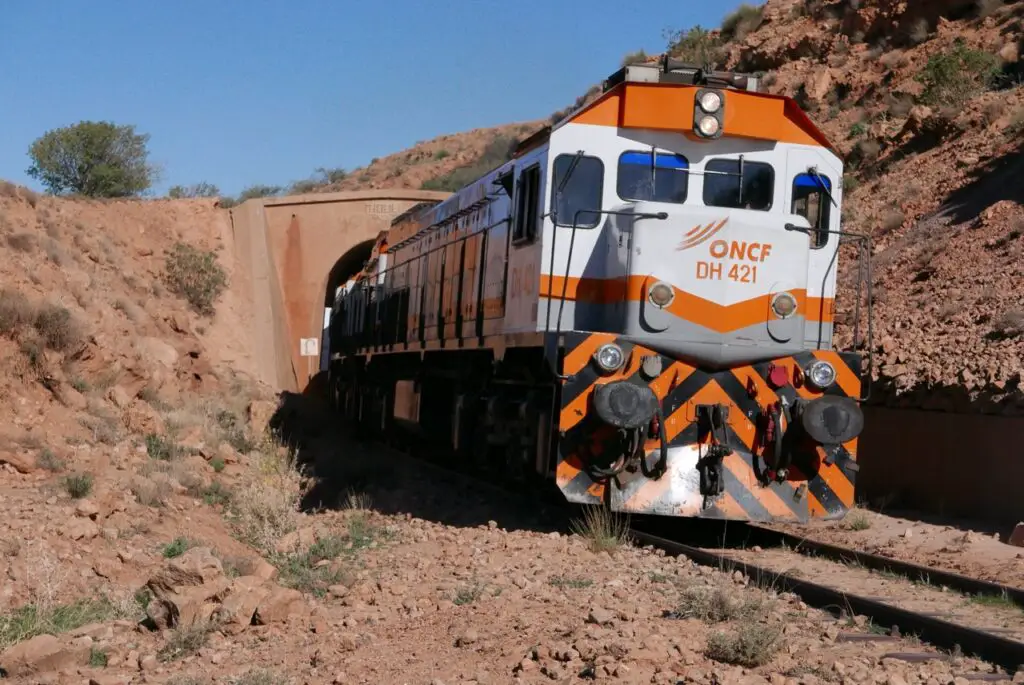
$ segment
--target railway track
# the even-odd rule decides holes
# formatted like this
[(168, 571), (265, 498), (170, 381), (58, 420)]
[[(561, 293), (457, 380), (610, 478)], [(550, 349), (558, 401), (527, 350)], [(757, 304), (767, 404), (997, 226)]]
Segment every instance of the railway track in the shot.
[[(941, 650), (973, 656), (994, 666), (1005, 669), (1005, 673), (964, 673), (963, 678), (976, 681), (1010, 681), (1024, 663), (1024, 590), (967, 577), (945, 571), (806, 539), (762, 526), (747, 524), (739, 525), (763, 546), (784, 545), (794, 554), (822, 558), (870, 572), (888, 573), (903, 579), (905, 593), (915, 591), (912, 582), (943, 586), (964, 596), (999, 597), (1012, 604), (1019, 615), (1020, 626), (1016, 630), (968, 625), (931, 612), (904, 608), (891, 598), (865, 596), (828, 583), (814, 582), (793, 571), (780, 570), (742, 558), (742, 550), (713, 546), (695, 546), (654, 532), (646, 524), (633, 522), (631, 535), (635, 542), (664, 550), (666, 554), (686, 557), (701, 565), (741, 572), (755, 583), (761, 583), (795, 594), (808, 605), (841, 616), (863, 615), (874, 625), (889, 629), (889, 635), (857, 633), (840, 636), (849, 640), (892, 640), (911, 635)], [(523, 496), (536, 499), (535, 495), (517, 492), (426, 459), (410, 456), (389, 445), (374, 443), (375, 447), (386, 450), (394, 457), (409, 460), (451, 480), (522, 502)], [(920, 661), (939, 658), (951, 659), (949, 654), (925, 652), (894, 652), (887, 656), (908, 661)], [(678, 529), (678, 522), (658, 520), (661, 530), (669, 523)], [(1008, 637), (1000, 632), (1013, 634), (1020, 638)]]
[[(893, 635), (915, 635), (921, 640), (941, 649), (962, 652), (1003, 668), (1012, 675), (992, 674), (992, 680), (1009, 680), (1014, 672), (1024, 663), (1024, 642), (981, 629), (952, 622), (925, 612), (907, 610), (887, 601), (851, 593), (835, 587), (799, 578), (797, 574), (784, 572), (737, 558), (733, 550), (703, 548), (668, 539), (634, 527), (631, 535), (637, 542), (658, 548), (673, 556), (685, 556), (700, 564), (730, 571), (740, 571), (756, 584), (773, 586), (796, 595), (809, 605), (841, 615), (860, 614), (880, 626), (891, 627)], [(911, 661), (941, 657), (930, 653), (895, 653), (890, 656)], [(863, 553), (835, 548), (836, 555), (864, 557)], [(963, 585), (967, 587), (972, 579), (962, 578)]]

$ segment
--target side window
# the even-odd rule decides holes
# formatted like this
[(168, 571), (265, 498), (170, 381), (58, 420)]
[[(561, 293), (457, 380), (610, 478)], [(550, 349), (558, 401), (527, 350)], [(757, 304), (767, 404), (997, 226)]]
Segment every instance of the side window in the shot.
[(769, 163), (744, 161), (742, 165), (742, 177), (740, 160), (715, 159), (708, 162), (705, 167), (703, 200), (705, 205), (732, 208), (766, 211), (771, 209), (774, 189), (774, 171)]
[(604, 165), (598, 157), (581, 156), (572, 171), (562, 192), (561, 201), (557, 201), (559, 186), (572, 166), (575, 154), (562, 154), (554, 160), (554, 170), (551, 186), (552, 205), (556, 210), (557, 225), (571, 227), (575, 218), (577, 228), (594, 228), (600, 221), (602, 204), (604, 173)]
[(832, 187), (830, 179), (822, 175), (800, 174), (794, 180), (793, 192), (792, 213), (806, 218), (811, 225), (812, 231), (810, 235), (812, 248), (820, 248), (827, 244), (829, 237), (829, 228), (831, 204), (830, 198)]
[(517, 185), (516, 216), (512, 239), (514, 243), (529, 241), (535, 238), (539, 213), (540, 167), (535, 164), (521, 172)]
[(669, 154), (652, 154), (651, 152), (627, 151), (622, 154), (619, 159), (617, 181), (617, 192), (620, 198), (624, 200), (665, 202), (681, 204), (686, 200), (688, 183), (688, 160), (681, 155)]

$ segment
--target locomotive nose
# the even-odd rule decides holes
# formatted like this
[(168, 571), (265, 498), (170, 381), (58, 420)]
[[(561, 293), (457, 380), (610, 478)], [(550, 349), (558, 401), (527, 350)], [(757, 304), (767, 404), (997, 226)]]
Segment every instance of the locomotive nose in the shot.
[(650, 423), (658, 409), (658, 398), (648, 385), (639, 385), (624, 381), (617, 381), (600, 385), (595, 389), (593, 397), (595, 410), (602, 421), (616, 427), (626, 429), (635, 429)]

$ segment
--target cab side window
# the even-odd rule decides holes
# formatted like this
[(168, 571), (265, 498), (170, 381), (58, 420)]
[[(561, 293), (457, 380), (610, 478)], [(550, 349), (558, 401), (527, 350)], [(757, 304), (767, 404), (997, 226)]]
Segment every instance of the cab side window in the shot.
[(536, 236), (539, 213), (540, 185), (540, 166), (536, 164), (523, 170), (517, 184), (517, 195), (516, 216), (513, 234), (513, 243), (532, 241)]
[(832, 189), (831, 181), (823, 175), (801, 174), (794, 179), (792, 207), (791, 212), (807, 219), (811, 227), (810, 240), (812, 249), (817, 249), (827, 245), (829, 238), (829, 228), (831, 204), (830, 198)]

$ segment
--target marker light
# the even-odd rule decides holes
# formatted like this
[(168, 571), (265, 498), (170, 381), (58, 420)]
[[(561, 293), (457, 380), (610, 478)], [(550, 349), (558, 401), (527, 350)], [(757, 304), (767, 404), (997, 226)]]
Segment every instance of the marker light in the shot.
[(821, 390), (824, 390), (831, 386), (836, 380), (836, 372), (834, 367), (828, 362), (819, 360), (814, 362), (807, 368), (806, 375), (814, 386)]
[(712, 114), (718, 111), (722, 104), (722, 98), (718, 93), (712, 92), (706, 92), (700, 96), (699, 103), (701, 108), (707, 113)]
[(617, 345), (613, 343), (607, 343), (598, 348), (594, 355), (594, 359), (598, 366), (605, 372), (611, 373), (621, 368), (624, 362), (624, 357), (622, 349)]
[(713, 116), (708, 116), (702, 117), (699, 123), (699, 131), (705, 136), (710, 137), (715, 135), (719, 129), (719, 121)]
[(674, 300), (674, 292), (672, 286), (662, 281), (658, 281), (650, 287), (648, 297), (651, 303), (660, 308), (665, 308)]
[(786, 292), (777, 294), (772, 300), (771, 306), (774, 313), (780, 318), (784, 319), (794, 314), (797, 308), (797, 303), (794, 297)]

